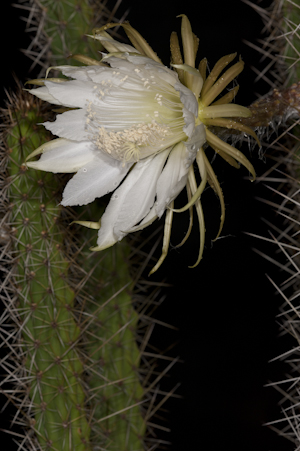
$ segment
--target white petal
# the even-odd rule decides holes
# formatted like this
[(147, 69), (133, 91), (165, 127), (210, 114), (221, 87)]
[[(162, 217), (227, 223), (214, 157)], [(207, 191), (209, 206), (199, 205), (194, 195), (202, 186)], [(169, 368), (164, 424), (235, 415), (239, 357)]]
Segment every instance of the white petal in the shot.
[(89, 72), (95, 72), (95, 68), (100, 66), (87, 66), (89, 67), (83, 66), (83, 67), (64, 65), (60, 65), (62, 66), (56, 66), (52, 68), (55, 69), (59, 70), (66, 76), (71, 78), (80, 80), (85, 81), (91, 81), (90, 77), (89, 76)]
[[(90, 74), (91, 81), (95, 83), (100, 84), (99, 89), (105, 89), (106, 87), (104, 84), (105, 82), (108, 87), (120, 87), (136, 91), (145, 90), (144, 83), (138, 73), (134, 71), (135, 66), (132, 65), (131, 70), (122, 68), (117, 71), (112, 67), (99, 67), (95, 72)], [(119, 58), (113, 58), (119, 60), (124, 62), (125, 61)], [(129, 64), (126, 60), (125, 63)], [(109, 61), (112, 59), (110, 57)]]
[(188, 109), (195, 117), (198, 117), (198, 103), (196, 98), (192, 91), (183, 85), (179, 82), (177, 82), (174, 86), (174, 87), (178, 92), (179, 90), (181, 102), (183, 103), (184, 107)]
[(62, 139), (52, 141), (56, 144), (49, 150), (46, 150), (38, 161), (28, 162), (27, 166), (32, 168), (55, 173), (70, 173), (75, 172), (94, 158), (94, 153), (92, 144), (89, 142), (79, 142), (63, 139)]
[(62, 114), (57, 115), (56, 119), (53, 123), (48, 121), (43, 124), (46, 129), (50, 131), (55, 135), (60, 137), (77, 141), (82, 141), (89, 140), (91, 134), (86, 130), (86, 126), (87, 112), (83, 108), (78, 110), (74, 110), (68, 111)]
[(153, 82), (157, 77), (159, 82), (167, 83), (173, 86), (178, 82), (178, 77), (175, 71), (171, 70), (160, 63), (156, 62), (149, 58), (144, 56), (137, 56), (123, 54), (125, 59), (113, 56), (106, 59), (112, 68), (117, 68), (121, 70), (125, 73), (135, 77), (139, 77), (143, 82), (150, 77), (153, 78)]
[(190, 153), (190, 158), (194, 159), (196, 157), (193, 157), (195, 151), (198, 151), (200, 147), (204, 146), (203, 145), (206, 141), (206, 134), (204, 125), (201, 123), (195, 127), (192, 135), (190, 139), (186, 142), (185, 141), (185, 145)]
[(189, 109), (183, 108), (183, 115), (185, 123), (185, 125), (183, 128), (184, 133), (190, 138), (191, 138), (194, 132), (195, 126), (195, 115), (188, 110)]
[[(189, 153), (186, 147), (183, 143), (178, 143), (172, 150), (165, 166), (157, 182), (157, 202), (155, 208), (158, 217), (161, 217), (169, 203), (177, 197), (186, 184), (189, 168), (192, 163), (188, 154)], [(194, 151), (193, 161), (195, 159), (197, 151)]]
[(63, 193), (63, 199), (61, 203), (64, 206), (85, 205), (107, 194), (116, 188), (126, 175), (131, 165), (127, 164), (123, 166), (123, 163), (113, 159), (99, 152), (94, 159), (79, 169), (79, 170), (67, 184)]
[(97, 96), (97, 92), (94, 87), (94, 83), (85, 81), (77, 80), (71, 80), (65, 83), (57, 83), (49, 81), (45, 81), (45, 85), (49, 91), (51, 96), (61, 102), (59, 103), (68, 107), (79, 107), (83, 108), (90, 102), (99, 103)]
[(114, 231), (125, 231), (133, 226), (143, 219), (148, 213), (153, 205), (156, 193), (156, 189), (157, 181), (161, 173), (166, 160), (169, 154), (170, 150), (169, 148), (153, 157), (153, 159), (148, 158), (149, 163), (145, 164), (146, 170), (142, 171), (137, 166), (136, 170), (143, 173), (140, 174), (138, 180), (136, 180), (134, 185), (123, 203), (114, 228)]
[(28, 90), (28, 92), (34, 95), (44, 101), (46, 101), (50, 103), (58, 105), (62, 105), (62, 103), (58, 101), (55, 97), (52, 96), (46, 86), (42, 86), (42, 87), (34, 89)]
[(111, 38), (109, 34), (104, 31), (100, 31), (102, 32), (98, 34), (95, 34), (95, 36), (90, 35), (86, 35), (100, 41), (108, 52), (130, 52), (139, 53), (134, 47), (126, 44), (121, 43)]
[(127, 230), (129, 230), (145, 217), (149, 212), (153, 205), (156, 192), (156, 183), (169, 152), (168, 149), (152, 158), (148, 158), (137, 163), (119, 188), (115, 191), (101, 220), (101, 227), (99, 231), (97, 243), (100, 250), (110, 246), (125, 236)]

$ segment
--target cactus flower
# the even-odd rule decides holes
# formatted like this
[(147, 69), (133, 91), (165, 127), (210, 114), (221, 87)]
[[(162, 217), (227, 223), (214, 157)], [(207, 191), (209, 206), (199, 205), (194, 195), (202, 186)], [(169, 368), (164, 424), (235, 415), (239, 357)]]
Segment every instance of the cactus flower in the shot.
[[(143, 38), (128, 24), (123, 24), (128, 36), (135, 47), (117, 42), (102, 29), (95, 31), (95, 38), (100, 40), (108, 52), (100, 62), (88, 62), (88, 67), (56, 66), (68, 79), (46, 79), (40, 82), (43, 86), (29, 91), (34, 95), (53, 104), (68, 108), (52, 122), (44, 122), (44, 126), (59, 138), (45, 144), (32, 153), (29, 158), (42, 153), (38, 161), (27, 162), (28, 167), (54, 172), (75, 173), (63, 191), (62, 206), (85, 205), (113, 191), (110, 201), (100, 221), (96, 223), (81, 221), (77, 223), (99, 230), (96, 250), (102, 250), (113, 245), (130, 232), (142, 229), (167, 212), (162, 256), (152, 272), (158, 268), (166, 256), (169, 244), (173, 212), (188, 210), (195, 204), (198, 216), (200, 231), (200, 250), (197, 265), (201, 258), (204, 245), (204, 223), (200, 199), (208, 178), (219, 196), (222, 208), (221, 230), (224, 218), (224, 206), (221, 189), (203, 150), (203, 145), (207, 142), (232, 164), (242, 163), (255, 176), (252, 165), (241, 153), (222, 141), (208, 129), (208, 125), (227, 126), (227, 117), (250, 115), (249, 109), (233, 104), (210, 105), (227, 84), (242, 70), (243, 62), (235, 64), (233, 72), (219, 84), (214, 79), (203, 85), (203, 75), (195, 67), (194, 37), (187, 16), (182, 16), (182, 34), (185, 63), (175, 57), (172, 70), (164, 66)], [(186, 186), (189, 200), (185, 208), (174, 210), (174, 200)], [(193, 169), (193, 161), (197, 161), (201, 177), (201, 185), (197, 187)], [(216, 76), (234, 57), (230, 56), (218, 68)]]

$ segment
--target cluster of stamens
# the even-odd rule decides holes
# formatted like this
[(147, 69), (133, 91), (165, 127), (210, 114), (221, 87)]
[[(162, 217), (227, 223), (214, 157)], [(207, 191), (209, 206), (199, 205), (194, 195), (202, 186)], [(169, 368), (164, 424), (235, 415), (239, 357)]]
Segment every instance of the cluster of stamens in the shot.
[(94, 136), (94, 141), (98, 148), (110, 154), (113, 158), (127, 162), (137, 162), (143, 155), (143, 147), (157, 147), (155, 146), (163, 147), (163, 142), (169, 131), (168, 127), (166, 125), (162, 125), (153, 120), (151, 123), (142, 123), (134, 125), (121, 131), (115, 131), (109, 132), (103, 127), (99, 127), (96, 134)]

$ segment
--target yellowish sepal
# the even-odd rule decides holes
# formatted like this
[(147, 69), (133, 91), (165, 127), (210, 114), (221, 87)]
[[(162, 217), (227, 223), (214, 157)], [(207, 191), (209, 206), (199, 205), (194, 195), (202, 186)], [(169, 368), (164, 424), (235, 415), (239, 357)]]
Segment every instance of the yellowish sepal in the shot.
[(108, 59), (113, 56), (122, 59), (126, 59), (127, 56), (143, 57), (144, 56), (139, 53), (131, 52), (111, 52), (103, 56), (102, 60), (101, 60), (102, 62), (107, 60)]
[(218, 148), (222, 150), (230, 156), (237, 160), (238, 161), (249, 170), (253, 177), (253, 181), (255, 180), (256, 176), (255, 171), (252, 165), (246, 157), (239, 151), (223, 141), (211, 132), (206, 128), (206, 133), (207, 141), (209, 144), (211, 143)]
[[(193, 36), (191, 25), (186, 15), (183, 14), (176, 17), (182, 17), (181, 30), (182, 40), (184, 59), (184, 63), (194, 68), (195, 66), (195, 47), (194, 34)], [(185, 72), (184, 77), (184, 83), (188, 88), (192, 90), (192, 76), (189, 72)]]
[(213, 106), (226, 104), (232, 102), (232, 101), (235, 97), (236, 96), (238, 91), (239, 91), (239, 85), (236, 86), (226, 94), (211, 104), (210, 106)]
[(74, 221), (69, 225), (74, 224), (78, 224), (88, 228), (91, 229), (99, 230), (101, 226), (101, 222), (99, 219), (99, 222), (85, 221)]
[(27, 84), (31, 84), (39, 86), (44, 86), (45, 83), (43, 82), (48, 81), (50, 81), (58, 83), (60, 83), (68, 81), (67, 79), (59, 78), (45, 78), (43, 79), (33, 79), (26, 82), (25, 85)]
[(31, 163), (27, 163), (28, 160), (40, 154), (42, 154), (55, 148), (59, 146), (64, 142), (67, 141), (63, 138), (58, 138), (53, 140), (52, 140), (43, 144), (36, 149), (26, 157), (25, 162), (28, 167), (32, 166), (31, 165)]
[(261, 144), (255, 132), (249, 127), (239, 122), (235, 121), (231, 119), (219, 118), (215, 118), (217, 119), (206, 119), (205, 122), (206, 125), (217, 126), (229, 129), (232, 129), (244, 132), (244, 133), (248, 134), (254, 138), (257, 142), (260, 147), (262, 145)]
[(88, 66), (95, 66), (93, 65), (103, 66), (103, 64), (99, 61), (85, 55), (79, 54), (73, 54), (68, 57), (69, 58), (71, 58)]
[(176, 32), (172, 32), (171, 34), (170, 41), (170, 46), (172, 61), (173, 67), (175, 67), (176, 71), (178, 74), (179, 79), (183, 84), (184, 74), (183, 70), (177, 68), (176, 66), (179, 65), (183, 64), (183, 61), (180, 48), (178, 36)]
[(177, 16), (182, 18), (181, 29), (182, 42), (183, 48), (184, 60), (185, 64), (187, 64), (192, 67), (195, 67), (195, 56), (194, 43), (194, 39), (190, 22), (186, 15), (182, 14)]
[[(198, 158), (197, 160), (201, 177), (201, 182), (199, 186), (194, 192), (190, 200), (185, 206), (180, 209), (173, 209), (174, 212), (179, 213), (183, 212), (187, 210), (196, 203), (196, 202), (200, 197), (206, 186), (207, 180), (207, 174), (203, 156), (204, 153), (203, 148), (200, 148), (197, 154)], [(188, 173), (193, 172), (193, 167), (191, 166), (191, 167)]]
[[(47, 68), (46, 73), (45, 80), (48, 80), (46, 81), (51, 80), (48, 77), (49, 72), (52, 70), (57, 70), (61, 71), (61, 68), (58, 66), (51, 66)], [(68, 81), (68, 79), (66, 78), (64, 79), (60, 79), (63, 80)]]
[(155, 216), (148, 221), (142, 224), (136, 226), (130, 229), (126, 230), (125, 234), (130, 233), (131, 233), (142, 230), (150, 225), (157, 219), (158, 219), (158, 216)]
[[(199, 223), (199, 227), (200, 241), (198, 258), (195, 264), (191, 266), (189, 266), (189, 268), (193, 268), (197, 266), (200, 262), (201, 261), (204, 249), (205, 239), (205, 225), (203, 211), (200, 199), (198, 199), (195, 204), (197, 214)], [(188, 177), (188, 181), (190, 185), (191, 191), (193, 195), (197, 190), (197, 186), (195, 177), (194, 172), (195, 171), (191, 170)]]
[(190, 66), (186, 64), (172, 64), (172, 67), (182, 70), (186, 73), (190, 74), (191, 76), (189, 89), (193, 92), (196, 98), (197, 100), (199, 96), (203, 85), (203, 79), (199, 71), (193, 67)]
[(208, 76), (203, 86), (202, 95), (204, 96), (213, 85), (224, 68), (235, 58), (237, 54), (235, 53), (231, 53), (233, 54), (226, 55), (218, 60), (211, 72)]
[(159, 259), (156, 264), (149, 273), (148, 276), (149, 276), (158, 270), (160, 266), (161, 266), (167, 255), (170, 242), (171, 231), (173, 216), (173, 211), (172, 209), (174, 205), (174, 201), (172, 201), (170, 205), (170, 209), (166, 210), (166, 214), (164, 232), (163, 244), (161, 257)]
[(230, 165), (236, 169), (240, 169), (240, 164), (233, 158), (226, 153), (210, 142), (209, 144), (212, 149), (222, 158)]
[(160, 59), (157, 55), (142, 36), (141, 36), (139, 32), (132, 27), (129, 23), (110, 23), (100, 28), (93, 30), (95, 34), (102, 34), (106, 30), (118, 26), (122, 26), (131, 42), (136, 49), (142, 54), (152, 59), (157, 62), (162, 63)]
[[(175, 246), (177, 248), (182, 246), (187, 240), (191, 233), (193, 225), (193, 207), (190, 207), (189, 209), (189, 213), (190, 217), (189, 226), (185, 236), (179, 244)], [(190, 202), (192, 196), (190, 186), (188, 182), (186, 186), (186, 187), (188, 199), (188, 202)]]
[(111, 247), (112, 246), (116, 244), (116, 241), (113, 242), (109, 244), (107, 244), (103, 246), (90, 247), (89, 250), (95, 252), (101, 251)]
[[(201, 99), (202, 103), (206, 106), (211, 104), (214, 100), (231, 81), (240, 73), (241, 73), (244, 67), (244, 63), (241, 59), (239, 62), (235, 64), (226, 71), (213, 85), (207, 92), (201, 92)], [(207, 78), (206, 82), (209, 80)]]
[(252, 115), (251, 111), (247, 108), (237, 104), (231, 104), (213, 105), (205, 107), (201, 111), (201, 104), (199, 101), (199, 118), (201, 121), (207, 118), (211, 118), (211, 119), (223, 117), (223, 118), (230, 117), (251, 117)]
[[(207, 174), (210, 184), (211, 185), (218, 196), (220, 201), (221, 210), (220, 223), (219, 229), (216, 237), (213, 241), (217, 240), (220, 235), (223, 228), (224, 223), (225, 219), (225, 205), (223, 193), (215, 173), (206, 156), (204, 152), (203, 151), (203, 156), (205, 163)], [(198, 154), (196, 158), (198, 164), (198, 158), (197, 160)]]
[(198, 68), (199, 71), (203, 79), (204, 84), (206, 80), (207, 61), (207, 58), (203, 58), (200, 62)]

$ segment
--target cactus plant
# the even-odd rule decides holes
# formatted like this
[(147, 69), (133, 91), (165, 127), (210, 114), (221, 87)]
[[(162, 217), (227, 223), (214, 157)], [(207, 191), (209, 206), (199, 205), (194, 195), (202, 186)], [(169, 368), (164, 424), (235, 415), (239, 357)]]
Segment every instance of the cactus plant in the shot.
[(299, 37), (300, 9), (299, 3), (287, 0), (281, 1), (274, 0), (267, 10), (263, 10), (256, 5), (252, 5), (263, 17), (268, 34), (262, 50), (267, 60), (267, 67), (273, 67), (269, 77), (274, 77), (272, 83), (279, 87), (274, 92), (278, 104), (278, 98), (282, 96), (284, 107), (269, 124), (276, 130), (278, 136), (274, 138), (269, 147), (273, 148), (271, 156), (276, 162), (272, 169), (267, 172), (262, 178), (269, 188), (269, 195), (265, 198), (264, 202), (276, 208), (277, 218), (275, 223), (268, 222), (269, 230), (269, 236), (259, 238), (274, 243), (281, 255), (276, 255), (265, 254), (264, 256), (275, 264), (278, 269), (277, 276), (269, 279), (283, 302), (278, 315), (280, 328), (280, 337), (284, 337), (283, 345), (284, 349), (278, 357), (274, 357), (271, 361), (281, 361), (284, 366), (285, 372), (280, 381), (272, 381), (269, 385), (275, 388), (281, 394), (280, 406), (282, 413), (282, 417), (265, 423), (272, 429), (291, 443), (294, 449), (299, 449), (300, 440), (299, 427), (299, 303), (299, 176), (299, 130), (300, 100), (300, 68), (299, 64), (300, 41)]
[[(19, 450), (24, 445), (32, 449), (89, 449), (96, 447), (120, 450), (135, 450), (153, 446), (153, 437), (147, 446), (145, 418), (151, 419), (151, 436), (155, 427), (156, 405), (150, 394), (155, 384), (151, 369), (144, 382), (140, 383), (139, 368), (140, 360), (148, 361), (138, 349), (136, 341), (139, 331), (150, 327), (143, 323), (143, 312), (152, 303), (149, 299), (140, 305), (140, 314), (132, 306), (132, 283), (129, 275), (126, 245), (108, 251), (99, 259), (99, 254), (91, 254), (86, 247), (91, 240), (87, 230), (82, 232), (78, 241), (78, 227), (66, 228), (73, 219), (77, 219), (83, 212), (67, 210), (62, 212), (56, 197), (60, 186), (59, 179), (48, 174), (37, 172), (32, 178), (24, 165), (27, 155), (43, 141), (49, 139), (37, 124), (50, 115), (24, 91), (18, 89), (16, 94), (10, 96), (7, 108), (2, 111), (5, 129), (2, 135), (1, 179), (3, 187), (1, 198), (2, 221), (2, 264), (6, 273), (2, 297), (6, 310), (1, 322), (3, 342), (9, 346), (10, 352), (1, 364), (7, 375), (2, 382), (2, 386), (17, 408), (13, 422), (25, 427), (20, 439)], [(61, 46), (61, 42), (77, 43), (76, 52), (86, 52), (93, 56), (94, 43), (89, 44), (80, 39), (98, 15), (86, 2), (79, 2), (81, 14), (74, 15), (70, 2), (31, 2), (21, 5), (32, 13), (35, 25), (42, 19), (45, 28), (37, 26), (37, 34), (26, 53), (44, 66), (64, 58), (73, 48)], [(68, 27), (60, 27), (59, 40), (56, 31), (57, 22), (64, 24), (75, 18)], [(3, 323), (8, 316), (13, 323), (8, 334)], [(143, 349), (148, 343), (142, 340)]]
[[(122, 342), (120, 348), (120, 342), (116, 337), (123, 334), (126, 341), (128, 337), (128, 331), (130, 331), (131, 324), (136, 324), (138, 319), (135, 313), (131, 313), (132, 317), (132, 323), (128, 324), (128, 328), (122, 329), (117, 318), (121, 318), (125, 321), (124, 325), (128, 323), (128, 319), (127, 307), (129, 304), (129, 298), (122, 290), (120, 305), (117, 309), (114, 304), (114, 296), (113, 292), (110, 296), (105, 295), (105, 300), (112, 299), (108, 304), (109, 307), (105, 310), (95, 305), (94, 298), (90, 304), (87, 299), (91, 296), (90, 287), (93, 286), (98, 290), (97, 279), (99, 276), (97, 274), (96, 279), (97, 280), (89, 281), (90, 286), (85, 285), (84, 290), (87, 294), (79, 295), (80, 302), (77, 304), (83, 307), (75, 308), (76, 312), (79, 311), (82, 317), (86, 316), (91, 319), (93, 318), (92, 327), (89, 331), (85, 329), (82, 337), (82, 344), (80, 341), (80, 347), (77, 349), (84, 364), (90, 361), (86, 349), (90, 349), (90, 352), (94, 354), (98, 358), (92, 363), (87, 363), (86, 369), (88, 373), (87, 379), (92, 386), (95, 381), (94, 376), (99, 377), (99, 362), (103, 358), (103, 362), (105, 363), (104, 367), (107, 372), (105, 377), (109, 378), (111, 382), (120, 381), (120, 367), (123, 366), (127, 370), (128, 367), (127, 363), (123, 365), (111, 365), (113, 364), (106, 365), (107, 359), (106, 360), (108, 344), (118, 355), (118, 351), (123, 346), (127, 347)], [(110, 413), (109, 413), (103, 417), (103, 411), (99, 413), (99, 414), (104, 420), (104, 428), (101, 430), (101, 422), (99, 423), (95, 420), (91, 419), (92, 417), (88, 417), (89, 411), (93, 411), (92, 403), (94, 398), (98, 403), (103, 401), (108, 402), (108, 398), (115, 399), (118, 393), (121, 404), (124, 400), (124, 392), (127, 391), (126, 384), (123, 391), (120, 385), (107, 383), (103, 391), (101, 391), (101, 386), (90, 392), (90, 393), (87, 397), (88, 402), (84, 405), (87, 409), (87, 416), (89, 419), (89, 423), (93, 425), (94, 428), (91, 435), (98, 438), (101, 436), (101, 440), (97, 442), (102, 444), (100, 445), (114, 448), (113, 435), (115, 434), (110, 432), (116, 427), (117, 421), (115, 421), (116, 417), (123, 417), (123, 409), (139, 403), (139, 401), (141, 394), (141, 388), (137, 382), (135, 390), (130, 393), (125, 403), (125, 407), (121, 407), (118, 400), (115, 405), (119, 414), (108, 417), (114, 412), (110, 411), (114, 402), (109, 402), (100, 406), (103, 409), (107, 408)], [(116, 331), (110, 336), (115, 336), (111, 339), (107, 335), (107, 341), (104, 337), (104, 345), (99, 351), (96, 345), (97, 341), (95, 334), (99, 329), (98, 325), (104, 325), (108, 332), (110, 327), (108, 320), (112, 317), (109, 315), (112, 315), (117, 325), (117, 329), (113, 329)], [(138, 413), (137, 405), (132, 409), (125, 410), (124, 413), (128, 413), (132, 412), (135, 419), (131, 422), (133, 426), (133, 430), (136, 432), (134, 441), (141, 431), (143, 431), (144, 426), (142, 421), (136, 420)], [(91, 273), (95, 276), (97, 272), (93, 263), (95, 256), (85, 260), (85, 256), (81, 255), (86, 265), (81, 271), (79, 268), (79, 273), (84, 274), (89, 279), (87, 275)], [(133, 367), (133, 362), (138, 363), (139, 359), (137, 351), (133, 349), (134, 350), (127, 355), (131, 355), (130, 362), (130, 366)], [(37, 53), (32, 53), (32, 56), (36, 63), (41, 51), (37, 49)], [(76, 259), (80, 263), (81, 251), (81, 245), (77, 244), (80, 251), (77, 252)], [(83, 330), (88, 321), (84, 321), (76, 323), (79, 328), (82, 323)], [(113, 260), (115, 258), (108, 254), (102, 259)], [(126, 416), (120, 419), (126, 422), (122, 424), (128, 425), (128, 419)], [(90, 338), (93, 337), (94, 341), (88, 343), (87, 336), (88, 334)], [(74, 283), (73, 288), (76, 292), (76, 286), (81, 284), (78, 281), (78, 284)], [(121, 379), (129, 377), (126, 371)], [(116, 388), (116, 391), (112, 395), (111, 388)], [(85, 380), (82, 387), (86, 390)], [(131, 343), (133, 335), (128, 338)], [(100, 336), (99, 340), (103, 340), (103, 336)], [(110, 417), (113, 421), (109, 424)], [(134, 446), (139, 446), (136, 441)], [(77, 271), (77, 275), (75, 278), (79, 279)], [(75, 313), (76, 320), (78, 320), (77, 315)], [(101, 356), (101, 349), (104, 357)], [(95, 289), (91, 290), (94, 294)], [(103, 290), (104, 283), (101, 286)], [(103, 395), (104, 391), (107, 394)], [(76, 53), (78, 50), (74, 49)], [(97, 412), (97, 419), (99, 417)], [(95, 412), (100, 410), (96, 409)], [(74, 259), (74, 255), (71, 259)], [(124, 427), (122, 434), (125, 429)], [(82, 213), (77, 213), (77, 215)], [(140, 321), (141, 316), (139, 316)]]
[(73, 312), (75, 295), (67, 283), (68, 264), (62, 252), (64, 236), (58, 224), (59, 210), (56, 197), (57, 185), (54, 178), (40, 174), (29, 175), (24, 164), (24, 158), (30, 149), (38, 143), (40, 139), (45, 139), (45, 134), (36, 132), (36, 122), (41, 118), (38, 104), (35, 108), (26, 95), (10, 111), (14, 118), (7, 135), (7, 169), (10, 179), (5, 188), (9, 193), (11, 215), (10, 224), (15, 244), (14, 252), (17, 256), (13, 271), (14, 277), (14, 284), (19, 295), (18, 305), (20, 330), (18, 338), (23, 349), (24, 368), (23, 373), (28, 382), (28, 389), (31, 406), (27, 414), (39, 440), (41, 447), (68, 449), (88, 449), (90, 427), (84, 413), (84, 391), (80, 378), (83, 370), (82, 363), (74, 346), (80, 334), (80, 330), (74, 319)]

